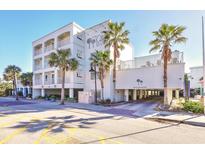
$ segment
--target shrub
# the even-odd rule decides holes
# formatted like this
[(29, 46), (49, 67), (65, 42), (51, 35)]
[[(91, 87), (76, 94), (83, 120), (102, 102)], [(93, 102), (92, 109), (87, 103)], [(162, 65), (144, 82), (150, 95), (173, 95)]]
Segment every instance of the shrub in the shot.
[(69, 102), (76, 102), (76, 100), (77, 99), (68, 97), (65, 99)]
[(203, 113), (204, 111), (204, 105), (203, 107), (202, 103), (199, 102), (187, 101), (184, 103), (183, 104), (183, 108), (185, 111), (189, 111), (195, 113)]
[(54, 95), (50, 95), (49, 98), (51, 100), (56, 100), (56, 96)]
[(16, 92), (18, 93), (18, 96), (23, 96), (23, 92), (21, 91)]
[(107, 99), (105, 100), (106, 104), (111, 104), (111, 99)]
[(28, 96), (28, 98), (32, 98), (32, 94), (28, 94), (27, 98)]

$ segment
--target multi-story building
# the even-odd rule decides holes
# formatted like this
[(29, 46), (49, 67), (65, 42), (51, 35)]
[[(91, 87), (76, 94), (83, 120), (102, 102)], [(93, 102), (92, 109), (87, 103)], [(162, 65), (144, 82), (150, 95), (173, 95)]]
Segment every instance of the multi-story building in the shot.
[(202, 80), (203, 74), (203, 66), (196, 66), (194, 67), (190, 67), (189, 79), (190, 81), (190, 88), (195, 90), (196, 91), (200, 91), (196, 93), (200, 94), (202, 97), (203, 90), (203, 86), (202, 81), (199, 80)]
[[(61, 82), (61, 74), (58, 68), (50, 67), (48, 61), (49, 56), (52, 52), (56, 52), (57, 49), (64, 49), (69, 48), (71, 51), (72, 57), (76, 58), (79, 62), (79, 66), (77, 70), (73, 72), (71, 71), (66, 72), (65, 87), (66, 91), (66, 95), (73, 98), (78, 96), (78, 91), (94, 91), (94, 84), (93, 73), (89, 72), (90, 68), (90, 59), (91, 53), (97, 50), (106, 50), (103, 43), (103, 31), (107, 30), (107, 26), (109, 21), (104, 22), (89, 28), (85, 29), (81, 27), (75, 23), (71, 23), (33, 42), (33, 70), (34, 74), (33, 81), (33, 97), (49, 95), (54, 94), (60, 94)], [(125, 49), (128, 55), (124, 55), (122, 59), (132, 59), (133, 56), (131, 47), (127, 46)], [(111, 91), (111, 86), (106, 86), (105, 91), (105, 97), (110, 99)], [(109, 73), (109, 77), (106, 78), (106, 84), (111, 85), (110, 72)], [(100, 88), (100, 84), (98, 81), (98, 88)]]
[[(74, 23), (69, 24), (52, 32), (33, 42), (33, 97), (55, 94), (60, 94), (61, 82), (61, 74), (58, 68), (50, 67), (48, 63), (48, 58), (50, 54), (58, 49), (64, 49), (68, 48), (71, 49), (72, 58), (74, 57), (79, 61), (80, 65), (76, 71), (72, 72), (70, 71), (66, 72), (66, 82), (65, 80), (66, 95), (70, 97), (78, 97), (79, 90), (80, 91), (87, 93), (92, 93), (94, 90), (94, 74), (88, 70), (90, 70), (90, 55), (97, 50), (107, 50), (104, 46), (103, 35), (103, 31), (109, 30), (107, 29), (109, 20), (92, 27), (85, 29)], [(146, 56), (144, 57), (133, 57), (133, 50), (131, 45), (126, 45), (124, 50), (121, 51), (121, 55), (117, 64), (117, 70), (116, 93), (117, 101), (126, 100), (134, 100), (138, 98), (138, 89), (139, 91), (140, 98), (146, 95), (149, 95), (149, 90), (154, 90), (159, 91), (163, 89), (163, 67), (160, 54)], [(170, 91), (170, 98), (172, 98), (172, 91), (182, 89), (183, 87), (184, 64), (182, 52), (175, 51), (168, 67), (168, 84)], [(112, 74), (112, 67), (107, 74), (105, 80), (104, 97), (113, 100), (113, 96), (114, 92)], [(97, 83), (98, 91), (100, 91), (100, 83), (98, 79)], [(110, 51), (110, 55), (112, 59), (113, 51), (111, 47)]]

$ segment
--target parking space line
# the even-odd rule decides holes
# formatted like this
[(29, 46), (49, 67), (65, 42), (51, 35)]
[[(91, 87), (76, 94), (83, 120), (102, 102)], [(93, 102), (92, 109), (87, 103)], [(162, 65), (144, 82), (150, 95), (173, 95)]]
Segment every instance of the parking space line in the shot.
[[(4, 144), (11, 140), (13, 138), (21, 133), (27, 129), (29, 125), (26, 126), (21, 128), (16, 128), (18, 129), (12, 132), (12, 133), (8, 135), (4, 138), (1, 140), (0, 139), (0, 144)], [(37, 119), (40, 117), (33, 116), (31, 120)], [(23, 117), (27, 117), (29, 116), (24, 116), (26, 115), (22, 116), (23, 119)]]
[(20, 128), (18, 129), (7, 136), (2, 140), (1, 139), (0, 144), (4, 144), (11, 140), (11, 139), (25, 130), (27, 129), (25, 128)]

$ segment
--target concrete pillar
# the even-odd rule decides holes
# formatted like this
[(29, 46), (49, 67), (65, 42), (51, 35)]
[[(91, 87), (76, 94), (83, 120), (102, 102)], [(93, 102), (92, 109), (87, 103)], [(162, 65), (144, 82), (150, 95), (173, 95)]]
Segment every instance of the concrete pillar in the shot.
[(70, 98), (74, 98), (74, 90), (75, 89), (71, 88), (69, 90), (69, 96)]
[(175, 90), (175, 95), (176, 99), (179, 99), (179, 90)]
[(134, 88), (133, 93), (133, 100), (137, 100), (137, 92)]
[(170, 105), (172, 101), (173, 97), (172, 93), (172, 89), (168, 89), (168, 94), (167, 92), (168, 100), (168, 105)]
[(145, 89), (144, 94), (144, 98), (147, 98), (147, 91)]
[(44, 97), (45, 97), (45, 89), (41, 89), (41, 96)]
[(54, 74), (54, 84), (57, 84), (58, 78), (58, 73), (57, 69), (55, 69)]
[(125, 101), (129, 101), (129, 89), (125, 89)]
[(139, 99), (142, 99), (143, 97), (143, 92), (144, 91), (140, 90)]

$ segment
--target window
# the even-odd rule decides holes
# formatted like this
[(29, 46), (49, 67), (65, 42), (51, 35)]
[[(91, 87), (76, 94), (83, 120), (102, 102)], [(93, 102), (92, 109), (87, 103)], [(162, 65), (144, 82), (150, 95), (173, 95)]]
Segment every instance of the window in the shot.
[(48, 77), (48, 75), (45, 75), (45, 81), (47, 81)]
[(52, 83), (53, 85), (55, 81), (54, 80), (54, 74), (52, 74)]
[(77, 57), (81, 59), (82, 59), (82, 51), (78, 50), (77, 51)]
[(77, 74), (77, 77), (82, 78), (82, 73), (81, 72), (77, 72), (76, 76)]

